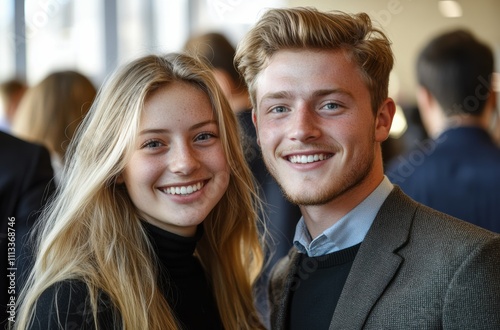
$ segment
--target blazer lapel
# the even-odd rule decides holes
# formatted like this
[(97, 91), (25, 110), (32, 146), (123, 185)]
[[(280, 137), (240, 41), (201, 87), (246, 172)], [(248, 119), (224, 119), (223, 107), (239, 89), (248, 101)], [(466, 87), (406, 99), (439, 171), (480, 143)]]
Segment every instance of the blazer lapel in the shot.
[(361, 329), (374, 305), (396, 273), (403, 260), (396, 252), (408, 239), (411, 224), (416, 207), (407, 198), (402, 192), (396, 185), (384, 203), (378, 213), (358, 252), (340, 297), (330, 325), (330, 329)]

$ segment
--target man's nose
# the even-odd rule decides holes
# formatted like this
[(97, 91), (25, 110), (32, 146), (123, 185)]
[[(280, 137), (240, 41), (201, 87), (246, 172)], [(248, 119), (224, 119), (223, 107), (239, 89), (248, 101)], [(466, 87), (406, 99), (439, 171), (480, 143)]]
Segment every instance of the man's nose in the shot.
[(304, 104), (302, 104), (293, 111), (291, 115), (291, 121), (289, 124), (289, 137), (293, 140), (297, 140), (302, 142), (306, 142), (318, 138), (320, 135), (320, 130), (317, 124), (317, 120), (316, 116), (314, 112), (311, 108)]

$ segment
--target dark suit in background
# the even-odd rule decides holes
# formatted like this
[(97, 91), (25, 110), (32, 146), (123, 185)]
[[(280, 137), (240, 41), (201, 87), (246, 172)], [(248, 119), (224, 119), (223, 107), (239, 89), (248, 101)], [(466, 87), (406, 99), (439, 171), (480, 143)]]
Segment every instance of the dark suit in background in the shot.
[(44, 147), (26, 142), (0, 131), (0, 212), (1, 216), (0, 227), (0, 298), (0, 328), (4, 327), (6, 318), (10, 315), (6, 313), (6, 306), (10, 298), (9, 290), (10, 279), (6, 276), (12, 272), (7, 270), (13, 266), (8, 263), (8, 248), (14, 245), (8, 243), (15, 243), (16, 256), (15, 273), (17, 282), (27, 268), (25, 259), (19, 257), (20, 253), (28, 232), (37, 218), (37, 212), (41, 209), (43, 201), (48, 197), (53, 190), (52, 180), (53, 176), (49, 153)]
[(425, 147), (413, 150), (404, 157), (398, 159), (388, 168), (387, 175), (393, 183), (399, 185), (405, 193), (417, 201), (435, 209), (472, 223), (500, 234), (500, 152), (487, 132), (479, 127), (459, 127), (447, 130), (441, 134), (437, 140), (428, 142)]

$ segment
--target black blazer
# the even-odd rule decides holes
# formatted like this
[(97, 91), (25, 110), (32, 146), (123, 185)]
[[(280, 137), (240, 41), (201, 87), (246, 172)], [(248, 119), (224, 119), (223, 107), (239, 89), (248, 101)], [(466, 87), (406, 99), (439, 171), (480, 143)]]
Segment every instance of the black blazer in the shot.
[[(16, 261), (14, 266), (16, 283), (25, 271), (25, 260), (20, 260), (19, 255), (27, 234), (37, 217), (37, 213), (40, 209), (45, 198), (49, 196), (54, 189), (52, 181), (53, 175), (49, 152), (44, 147), (23, 141), (1, 131), (0, 134), (0, 249), (0, 329), (4, 327), (6, 319), (9, 315), (5, 311), (11, 295), (10, 280), (6, 275), (11, 274), (8, 256), (8, 248), (13, 248), (15, 243)], [(15, 289), (17, 295), (19, 288)]]

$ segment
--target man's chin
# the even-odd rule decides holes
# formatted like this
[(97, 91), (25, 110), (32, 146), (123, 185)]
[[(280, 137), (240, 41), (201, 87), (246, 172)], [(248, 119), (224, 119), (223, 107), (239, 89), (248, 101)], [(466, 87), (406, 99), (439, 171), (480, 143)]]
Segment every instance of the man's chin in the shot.
[(285, 196), (287, 200), (294, 204), (304, 206), (311, 206), (322, 205), (326, 204), (335, 198), (335, 195), (322, 193), (310, 194), (302, 194), (294, 192), (291, 194), (285, 192)]

